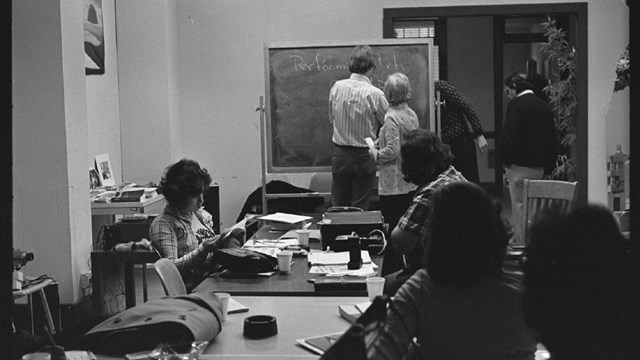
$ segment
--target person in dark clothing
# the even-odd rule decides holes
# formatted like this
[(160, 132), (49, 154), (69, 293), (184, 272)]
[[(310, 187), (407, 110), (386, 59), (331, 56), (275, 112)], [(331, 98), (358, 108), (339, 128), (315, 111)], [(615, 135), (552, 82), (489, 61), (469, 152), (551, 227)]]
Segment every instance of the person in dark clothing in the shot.
[[(483, 134), (483, 128), (477, 114), (470, 103), (456, 87), (444, 80), (439, 80), (434, 83), (435, 90), (440, 92), (441, 110), (442, 141), (450, 146), (453, 156), (452, 165), (469, 181), (479, 183), (479, 173), (476, 152), (476, 146), (481, 154), (485, 154), (488, 146), (487, 142)], [(472, 131), (468, 128), (471, 127)]]
[(558, 152), (554, 116), (551, 107), (533, 92), (533, 86), (527, 79), (526, 75), (522, 73), (515, 73), (504, 80), (506, 95), (511, 99), (507, 109), (502, 140), (499, 152), (505, 167), (512, 207), (512, 220), (515, 231), (515, 238), (512, 245), (523, 246), (522, 211), (523, 184), (525, 179), (541, 179), (546, 175), (550, 175), (554, 167)]

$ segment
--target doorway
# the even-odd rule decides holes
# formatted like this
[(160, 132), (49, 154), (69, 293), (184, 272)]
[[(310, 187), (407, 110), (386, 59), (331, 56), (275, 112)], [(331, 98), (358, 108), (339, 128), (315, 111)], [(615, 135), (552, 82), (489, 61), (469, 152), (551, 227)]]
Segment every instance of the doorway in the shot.
[(384, 9), (383, 38), (401, 37), (399, 29), (408, 24), (413, 27), (421, 23), (429, 24), (429, 31), (405, 32), (433, 37), (438, 50), (438, 71), (440, 79), (447, 80), (460, 89), (473, 105), (481, 120), (489, 148), (487, 154), (478, 156), (480, 175), (480, 185), (498, 198), (505, 192), (502, 161), (496, 151), (499, 146), (507, 102), (503, 94), (503, 79), (515, 70), (538, 75), (542, 83), (548, 76), (548, 61), (539, 50), (542, 43), (546, 41), (539, 25), (550, 16), (557, 20), (560, 27), (566, 30), (570, 40), (576, 49), (578, 60), (577, 98), (578, 102), (575, 156), (576, 160), (576, 180), (581, 184), (577, 196), (577, 202), (586, 203), (587, 195), (587, 123), (586, 109), (587, 89), (587, 5), (582, 3), (566, 4), (548, 4), (404, 8)]

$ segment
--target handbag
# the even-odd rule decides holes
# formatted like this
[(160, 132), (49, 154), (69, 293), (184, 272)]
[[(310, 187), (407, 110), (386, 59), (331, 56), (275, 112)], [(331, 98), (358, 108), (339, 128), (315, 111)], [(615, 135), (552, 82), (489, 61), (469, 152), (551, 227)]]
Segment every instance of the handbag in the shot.
[(215, 250), (213, 257), (214, 262), (223, 268), (233, 272), (255, 274), (259, 273), (276, 271), (278, 268), (278, 263), (277, 258), (253, 250), (242, 248), (223, 248)]
[[(398, 314), (390, 298), (386, 294), (375, 298), (372, 303), (367, 309), (347, 330), (319, 359), (324, 360), (367, 360), (367, 342), (366, 340), (369, 335), (375, 335), (379, 331), (383, 329), (386, 322), (387, 310), (389, 309), (396, 314)], [(414, 359), (419, 353), (419, 345), (414, 338), (409, 345), (406, 354), (402, 359)], [(406, 330), (406, 325), (403, 320), (402, 322)]]
[(177, 296), (170, 296), (152, 299), (144, 303), (125, 310), (113, 316), (94, 327), (84, 335), (73, 345), (74, 349), (90, 350), (96, 353), (113, 356), (124, 356), (125, 354), (154, 349), (160, 344), (165, 343), (173, 347), (197, 341), (209, 341), (216, 337), (221, 330), (221, 318), (222, 304), (220, 299), (211, 291)]

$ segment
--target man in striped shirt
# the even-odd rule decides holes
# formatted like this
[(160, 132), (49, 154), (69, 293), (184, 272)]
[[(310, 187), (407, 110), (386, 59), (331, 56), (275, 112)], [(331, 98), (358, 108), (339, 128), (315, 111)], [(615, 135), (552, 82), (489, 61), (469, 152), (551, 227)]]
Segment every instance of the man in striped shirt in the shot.
[(389, 106), (382, 90), (372, 85), (370, 78), (375, 68), (373, 53), (371, 47), (367, 45), (359, 45), (354, 48), (349, 61), (349, 69), (352, 75), (347, 79), (337, 81), (331, 89), (329, 101), (329, 120), (333, 127), (333, 134), (332, 139), (334, 146), (332, 161), (332, 206), (353, 206), (368, 211), (371, 193), (376, 184), (376, 162), (369, 153), (365, 138), (370, 138), (375, 142), (380, 127), (384, 124), (384, 116)]

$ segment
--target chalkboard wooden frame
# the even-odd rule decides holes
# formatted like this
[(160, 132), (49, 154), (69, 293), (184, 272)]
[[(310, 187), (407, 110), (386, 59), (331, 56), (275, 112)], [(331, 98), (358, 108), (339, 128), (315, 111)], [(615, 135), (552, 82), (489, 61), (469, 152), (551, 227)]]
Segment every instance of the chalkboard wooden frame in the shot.
[(297, 173), (331, 171), (332, 129), (328, 119), (328, 98), (331, 87), (335, 81), (349, 77), (348, 62), (353, 47), (360, 44), (369, 44), (376, 55), (376, 69), (372, 77), (372, 84), (382, 88), (387, 76), (396, 71), (406, 73), (410, 80), (413, 96), (409, 104), (418, 115), (421, 127), (435, 129), (434, 103), (433, 99), (434, 57), (433, 39), (380, 39), (357, 41), (281, 42), (264, 44), (266, 104), (265, 108), (266, 118), (265, 144), (262, 155), (267, 161), (267, 173)]

